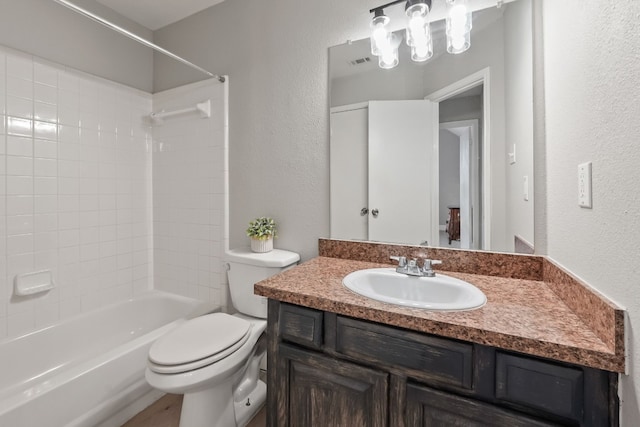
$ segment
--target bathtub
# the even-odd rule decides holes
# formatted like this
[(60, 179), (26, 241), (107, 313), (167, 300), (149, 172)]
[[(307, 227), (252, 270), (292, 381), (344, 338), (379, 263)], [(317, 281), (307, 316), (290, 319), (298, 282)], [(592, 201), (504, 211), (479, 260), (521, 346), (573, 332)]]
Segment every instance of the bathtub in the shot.
[(216, 310), (211, 304), (158, 291), (151, 291), (133, 299), (88, 312), (20, 337), (0, 341), (0, 427), (70, 426), (79, 427), (118, 425), (162, 395), (147, 385), (144, 376), (148, 351), (153, 341), (189, 318)]

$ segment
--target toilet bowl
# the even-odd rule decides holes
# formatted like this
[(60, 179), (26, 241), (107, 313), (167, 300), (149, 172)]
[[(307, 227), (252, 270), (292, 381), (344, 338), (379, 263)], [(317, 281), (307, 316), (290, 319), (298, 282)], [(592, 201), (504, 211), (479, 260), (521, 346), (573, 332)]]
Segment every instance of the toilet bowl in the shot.
[[(266, 345), (257, 345), (266, 327), (266, 321), (237, 314), (214, 313), (189, 321), (157, 341), (150, 349), (147, 369), (145, 375), (148, 383), (155, 388), (173, 394), (185, 394), (180, 422), (180, 426), (228, 426), (245, 425), (250, 419), (251, 406), (261, 407), (266, 396), (266, 386), (258, 378), (260, 361), (264, 357)], [(243, 386), (242, 390), (236, 392), (239, 386)], [(247, 416), (241, 416), (246, 412)]]
[(260, 366), (266, 352), (266, 299), (253, 294), (253, 284), (295, 265), (299, 259), (298, 255), (289, 251), (275, 250), (267, 254), (255, 254), (246, 249), (236, 249), (226, 253), (229, 282), (233, 305), (241, 312), (232, 315), (224, 313), (213, 313), (187, 321), (155, 342), (150, 349), (145, 377), (150, 386), (168, 393), (184, 394), (179, 427), (226, 427), (245, 426), (266, 401), (266, 385), (259, 378)]

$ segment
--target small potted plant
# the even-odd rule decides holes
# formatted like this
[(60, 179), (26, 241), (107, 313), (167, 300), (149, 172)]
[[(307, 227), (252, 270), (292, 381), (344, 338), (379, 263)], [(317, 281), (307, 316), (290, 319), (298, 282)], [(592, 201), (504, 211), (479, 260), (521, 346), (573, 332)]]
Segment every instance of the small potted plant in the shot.
[(249, 223), (249, 227), (246, 231), (247, 235), (251, 238), (251, 247), (252, 251), (260, 253), (269, 252), (273, 249), (273, 238), (277, 236), (277, 230), (275, 222), (272, 218), (264, 217), (259, 217)]

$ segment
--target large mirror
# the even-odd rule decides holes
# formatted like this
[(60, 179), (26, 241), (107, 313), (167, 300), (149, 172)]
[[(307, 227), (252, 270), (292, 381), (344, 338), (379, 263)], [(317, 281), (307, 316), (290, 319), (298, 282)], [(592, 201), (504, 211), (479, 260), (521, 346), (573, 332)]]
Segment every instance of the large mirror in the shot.
[(411, 62), (408, 46), (402, 41), (398, 66), (390, 70), (378, 68), (378, 59), (371, 54), (369, 38), (330, 48), (330, 167), (331, 171), (330, 208), (331, 237), (336, 238), (512, 252), (532, 253), (534, 232), (533, 165), (533, 94), (532, 9), (531, 0), (518, 0), (474, 12), (470, 50), (456, 55), (446, 53), (445, 21), (431, 22), (434, 57), (423, 63)]

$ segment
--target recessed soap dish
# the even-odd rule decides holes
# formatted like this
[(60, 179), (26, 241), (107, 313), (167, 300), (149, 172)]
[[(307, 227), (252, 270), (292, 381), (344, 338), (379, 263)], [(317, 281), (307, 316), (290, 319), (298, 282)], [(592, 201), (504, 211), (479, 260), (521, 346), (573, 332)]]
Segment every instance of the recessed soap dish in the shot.
[(17, 296), (27, 296), (47, 291), (55, 287), (51, 270), (44, 270), (36, 272), (20, 274), (16, 275), (14, 279), (14, 294)]

